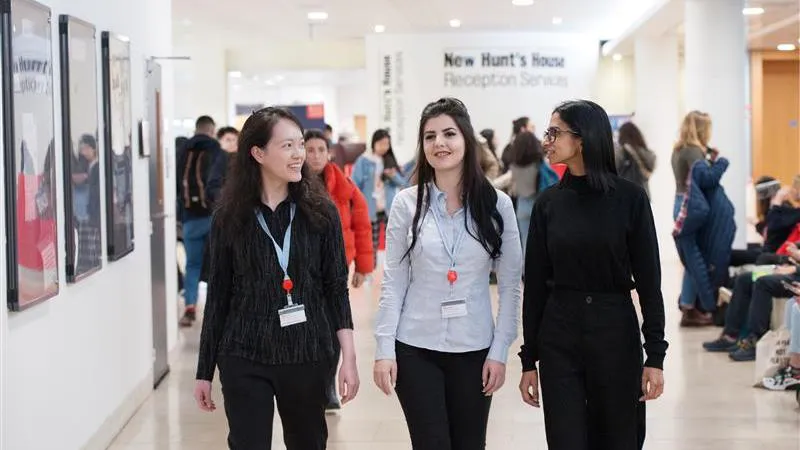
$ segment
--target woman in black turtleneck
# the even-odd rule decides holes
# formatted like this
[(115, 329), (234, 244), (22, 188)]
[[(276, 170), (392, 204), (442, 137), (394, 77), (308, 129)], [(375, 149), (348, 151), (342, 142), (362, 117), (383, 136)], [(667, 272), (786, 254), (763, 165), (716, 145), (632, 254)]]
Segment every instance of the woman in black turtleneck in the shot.
[[(607, 113), (599, 106), (587, 100), (563, 103), (553, 114), (542, 144), (551, 163), (566, 163), (568, 170), (560, 184), (540, 194), (535, 205), (527, 243), (523, 319), (524, 344), (520, 353), (524, 372), (520, 385), (523, 401), (539, 408), (539, 361), (548, 445), (550, 450), (579, 450), (593, 448), (624, 450), (642, 448), (644, 440), (644, 401), (657, 399), (663, 391), (663, 363), (667, 347), (664, 337), (664, 316), (658, 244), (648, 197), (642, 188), (616, 175), (612, 134)], [(644, 319), (643, 330), (647, 359), (643, 366), (638, 321), (630, 293), (634, 287), (637, 291)]]

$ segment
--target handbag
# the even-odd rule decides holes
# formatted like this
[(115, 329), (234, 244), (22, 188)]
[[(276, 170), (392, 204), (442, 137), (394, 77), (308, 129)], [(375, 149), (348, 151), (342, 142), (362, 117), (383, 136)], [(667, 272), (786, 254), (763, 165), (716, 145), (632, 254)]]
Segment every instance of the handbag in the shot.
[(754, 379), (755, 379), (754, 387), (762, 387), (764, 378), (771, 377), (779, 370), (787, 366), (789, 361), (789, 350), (790, 332), (786, 327), (782, 327), (776, 330), (770, 330), (759, 340), (756, 346), (756, 355)]

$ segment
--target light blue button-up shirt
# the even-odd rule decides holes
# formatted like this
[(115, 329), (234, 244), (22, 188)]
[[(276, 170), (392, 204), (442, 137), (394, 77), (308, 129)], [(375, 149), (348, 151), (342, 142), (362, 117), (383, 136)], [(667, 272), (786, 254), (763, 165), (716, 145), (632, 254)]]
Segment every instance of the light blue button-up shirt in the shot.
[[(506, 363), (509, 348), (517, 337), (521, 294), (522, 253), (515, 213), (510, 197), (498, 190), (497, 208), (504, 221), (501, 255), (495, 262), (478, 241), (467, 233), (456, 256), (457, 281), (452, 294), (447, 275), (451, 262), (432, 214), (437, 214), (448, 246), (452, 246), (458, 229), (464, 229), (466, 209), (462, 208), (451, 216), (446, 213), (446, 195), (430, 183), (431, 207), (420, 219), (417, 243), (409, 256), (404, 258), (412, 239), (411, 229), (417, 201), (417, 187), (411, 187), (399, 193), (391, 210), (386, 233), (386, 258), (376, 330), (377, 347), (376, 360), (395, 359), (395, 340), (413, 346), (442, 352), (461, 353), (489, 348), (488, 359)], [(467, 316), (453, 318), (442, 318), (441, 303), (451, 298), (466, 299)], [(495, 327), (489, 287), (489, 275), (494, 265), (498, 274), (499, 306)], [(477, 229), (470, 216), (469, 223), (472, 230)]]

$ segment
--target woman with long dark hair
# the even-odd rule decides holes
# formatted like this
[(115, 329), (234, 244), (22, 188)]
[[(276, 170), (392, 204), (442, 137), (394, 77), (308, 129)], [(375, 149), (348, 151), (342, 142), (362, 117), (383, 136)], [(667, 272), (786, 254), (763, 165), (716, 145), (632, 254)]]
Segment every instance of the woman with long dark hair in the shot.
[(649, 195), (649, 179), (655, 168), (656, 158), (656, 154), (648, 148), (643, 135), (638, 127), (632, 121), (622, 124), (618, 132), (618, 146), (616, 150), (616, 163), (619, 176), (642, 186)]
[(391, 137), (387, 129), (378, 129), (373, 134), (371, 141), (372, 152), (361, 154), (354, 164), (351, 177), (367, 200), (370, 218), (372, 224), (373, 246), (376, 261), (381, 228), (386, 222), (396, 195), (399, 190), (405, 187), (408, 181), (394, 154), (391, 141)]
[(203, 411), (214, 411), (215, 405), (211, 396), (211, 384), (216, 366), (219, 370), (229, 428), (228, 444), (231, 449), (271, 448), (274, 401), (281, 417), (287, 449), (326, 449), (327, 431), (324, 415), (330, 368), (337, 363), (336, 356), (340, 349), (343, 361), (339, 374), (339, 387), (345, 403), (355, 397), (359, 384), (356, 367), (347, 283), (348, 275), (341, 225), (337, 211), (321, 184), (306, 172), (302, 127), (298, 119), (284, 109), (269, 107), (253, 113), (242, 127), (238, 151), (212, 226), (210, 276), (200, 343), (195, 399)]
[[(480, 169), (477, 156), (479, 149), (466, 107), (458, 99), (444, 98), (425, 106), (420, 121), (416, 175), (417, 185), (399, 193), (390, 217), (387, 230), (387, 256), (376, 328), (377, 350), (374, 372), (374, 383), (389, 396), (394, 386), (405, 415), (414, 450), (465, 450), (485, 448), (486, 433), (491, 397), (504, 383), (508, 348), (516, 338), (521, 285), (521, 251), (513, 207), (508, 196), (494, 189)], [(489, 274), (495, 264), (499, 281), (499, 309), (495, 326), (489, 287)]]
[(545, 163), (541, 143), (533, 133), (524, 130), (517, 136), (512, 145), (513, 159), (510, 168), (512, 183), (512, 190), (517, 200), (516, 211), (522, 246), (524, 255), (533, 207), (539, 191), (540, 179), (540, 166)]
[[(549, 450), (577, 450), (595, 448), (622, 450), (640, 449), (644, 441), (644, 402), (660, 397), (664, 385), (662, 368), (667, 346), (664, 336), (664, 316), (658, 244), (650, 203), (642, 188), (616, 175), (612, 132), (607, 114), (598, 104), (582, 100), (564, 103), (555, 109), (543, 141), (546, 155), (552, 163), (565, 163), (569, 168), (559, 185), (542, 193), (535, 204), (526, 254), (523, 323), (524, 342), (520, 354), (524, 372), (519, 386), (523, 401), (539, 408), (539, 370), (544, 404), (544, 415)], [(644, 321), (642, 328), (647, 358), (643, 368), (642, 347), (637, 318), (630, 292), (636, 287)]]

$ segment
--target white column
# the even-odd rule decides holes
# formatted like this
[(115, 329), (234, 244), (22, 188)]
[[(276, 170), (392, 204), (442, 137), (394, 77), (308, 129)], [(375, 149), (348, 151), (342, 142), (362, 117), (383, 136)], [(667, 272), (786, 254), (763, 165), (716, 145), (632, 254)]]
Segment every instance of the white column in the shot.
[(654, 215), (664, 258), (677, 259), (677, 255), (671, 234), (673, 223), (672, 215), (675, 190), (675, 182), (671, 166), (672, 146), (678, 135), (680, 113), (679, 108), (679, 49), (677, 36), (655, 38), (641, 38), (636, 40), (634, 47), (635, 93), (635, 109), (634, 122), (641, 130), (648, 145), (657, 155), (656, 168), (650, 180), (650, 189)]
[(740, 247), (746, 244), (746, 185), (750, 176), (751, 154), (747, 136), (748, 125), (746, 108), (747, 98), (746, 73), (748, 69), (745, 20), (742, 12), (745, 0), (685, 0), (685, 103), (688, 111), (696, 109), (709, 113), (713, 123), (711, 145), (717, 148), (732, 162), (723, 179), (723, 184), (736, 209), (737, 234), (734, 245)]

